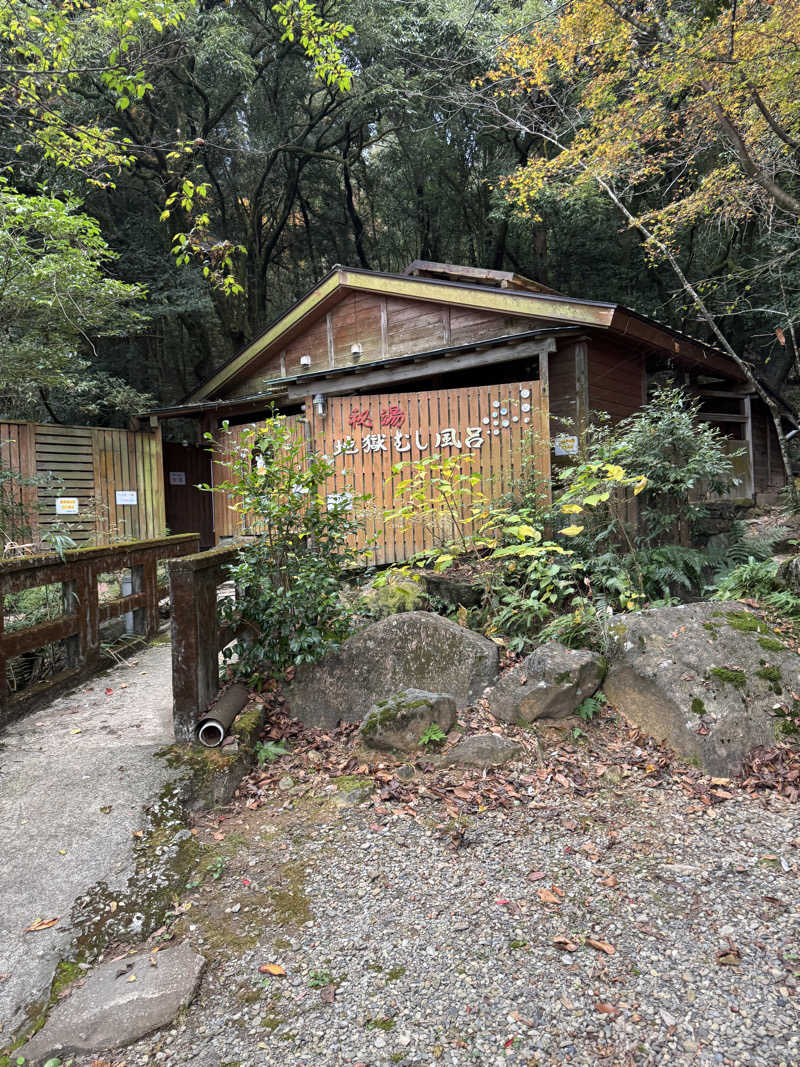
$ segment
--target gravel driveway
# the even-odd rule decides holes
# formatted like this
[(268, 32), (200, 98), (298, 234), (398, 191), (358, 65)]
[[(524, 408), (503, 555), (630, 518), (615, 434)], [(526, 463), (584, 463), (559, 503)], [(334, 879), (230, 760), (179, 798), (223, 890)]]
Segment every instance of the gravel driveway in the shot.
[[(176, 1026), (106, 1058), (77, 1064), (268, 1065), (279, 1067), (358, 1065), (733, 1064), (774, 1066), (800, 1064), (800, 808), (773, 794), (755, 798), (727, 783), (714, 802), (697, 803), (684, 766), (656, 767), (656, 755), (637, 749), (639, 761), (609, 732), (603, 760), (586, 745), (562, 746), (555, 772), (546, 759), (535, 774), (525, 761), (495, 778), (511, 797), (506, 804), (480, 802), (484, 778), (461, 771), (463, 804), (466, 814), (451, 818), (453, 801), (440, 799), (441, 780), (420, 773), (413, 818), (391, 766), (368, 802), (354, 805), (317, 763), (281, 760), (225, 814), (201, 817), (196, 836), (206, 845), (200, 870), (163, 936), (188, 937), (210, 959), (199, 997)], [(584, 766), (571, 778), (566, 771), (570, 754)]]

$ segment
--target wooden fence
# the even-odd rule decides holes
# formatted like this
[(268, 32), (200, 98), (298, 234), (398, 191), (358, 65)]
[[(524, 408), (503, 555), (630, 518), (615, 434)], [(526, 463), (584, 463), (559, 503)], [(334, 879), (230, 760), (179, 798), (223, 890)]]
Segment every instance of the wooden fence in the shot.
[[(307, 418), (294, 416), (288, 421), (306, 436), (308, 448), (331, 457), (336, 471), (326, 490), (329, 494), (349, 492), (372, 499), (360, 509), (366, 532), (360, 543), (372, 543), (371, 562), (380, 563), (398, 562), (435, 545), (439, 533), (429, 522), (417, 522), (408, 527), (401, 520), (384, 521), (383, 515), (403, 502), (397, 486), (409, 473), (393, 474), (394, 465), (435, 455), (469, 457), (462, 470), (480, 475), (476, 489), (493, 501), (507, 493), (523, 475), (525, 463), (530, 459), (544, 486), (550, 483), (550, 447), (549, 414), (539, 381), (530, 381), (471, 388), (327, 398), (324, 413), (315, 411), (311, 396), (306, 400)], [(247, 534), (246, 518), (230, 510), (230, 500), (218, 493), (213, 504), (216, 538)], [(219, 448), (212, 468), (215, 485), (228, 477), (228, 465), (246, 427), (239, 427), (218, 435)]]
[(56, 527), (64, 530), (80, 545), (162, 537), (166, 531), (161, 433), (17, 422), (0, 422), (0, 468), (15, 476), (3, 480), (1, 509), (5, 527), (0, 532), (5, 541), (41, 545), (43, 536)]
[[(0, 567), (0, 725), (19, 716), (44, 699), (48, 699), (98, 670), (101, 652), (100, 629), (104, 623), (132, 612), (134, 632), (148, 638), (155, 634), (159, 626), (158, 601), (168, 591), (158, 587), (157, 567), (158, 561), (197, 552), (199, 540), (195, 533), (101, 548), (76, 549), (66, 552), (63, 559), (56, 555), (43, 555), (5, 560)], [(5, 632), (8, 609), (6, 598), (24, 591), (59, 584), (60, 588), (60, 614), (43, 622)], [(64, 667), (18, 692), (9, 691), (12, 660), (55, 643), (64, 649)], [(123, 570), (130, 571), (131, 593), (101, 603), (98, 583), (101, 576)]]

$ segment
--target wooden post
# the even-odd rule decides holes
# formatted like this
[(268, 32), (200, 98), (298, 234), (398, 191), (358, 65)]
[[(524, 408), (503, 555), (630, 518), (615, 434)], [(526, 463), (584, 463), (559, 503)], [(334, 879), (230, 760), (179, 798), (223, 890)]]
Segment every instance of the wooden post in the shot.
[(215, 697), (219, 689), (219, 630), (217, 610), (217, 586), (224, 579), (223, 566), (236, 558), (236, 548), (224, 547), (169, 562), (171, 606), (172, 667), (173, 685), (173, 715), (175, 738), (178, 743), (194, 742), (196, 722)]

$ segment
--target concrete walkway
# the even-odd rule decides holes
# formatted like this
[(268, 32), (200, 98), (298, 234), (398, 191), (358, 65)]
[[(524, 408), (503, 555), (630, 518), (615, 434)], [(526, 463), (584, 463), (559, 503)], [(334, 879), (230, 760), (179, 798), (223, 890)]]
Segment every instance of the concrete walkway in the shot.
[[(26, 1020), (32, 1005), (47, 999), (56, 966), (66, 956), (76, 932), (70, 921), (74, 901), (101, 881), (112, 891), (124, 888), (134, 869), (134, 833), (142, 825), (143, 809), (155, 801), (167, 783), (179, 776), (153, 754), (172, 742), (171, 698), (171, 649), (168, 643), (151, 647), (132, 658), (130, 664), (113, 669), (8, 728), (0, 737), (0, 833), (2, 837), (0, 888), (0, 1050)], [(36, 932), (24, 932), (36, 920), (57, 919), (56, 925)]]

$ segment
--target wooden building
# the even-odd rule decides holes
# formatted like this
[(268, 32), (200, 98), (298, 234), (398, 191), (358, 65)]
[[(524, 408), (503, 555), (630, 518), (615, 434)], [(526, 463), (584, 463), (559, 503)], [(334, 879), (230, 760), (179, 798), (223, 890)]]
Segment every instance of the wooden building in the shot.
[[(272, 409), (302, 419), (311, 443), (356, 468), (359, 488), (374, 489), (387, 479), (393, 462), (438, 451), (451, 455), (457, 450), (477, 455), (493, 492), (507, 487), (519, 471), (522, 439), (533, 430), (537, 440), (536, 468), (549, 478), (551, 458), (569, 450), (591, 411), (606, 411), (617, 421), (640, 409), (654, 380), (669, 370), (699, 397), (705, 419), (721, 427), (740, 456), (738, 497), (764, 500), (785, 481), (776, 436), (766, 407), (752, 391), (740, 369), (722, 352), (619, 305), (567, 297), (513, 273), (415, 260), (401, 276), (337, 267), (268, 329), (222, 367), (179, 406), (151, 413), (159, 419), (191, 418), (216, 435), (223, 420), (234, 426), (260, 421)], [(168, 525), (173, 533), (201, 529), (205, 544), (235, 533), (225, 501), (194, 490), (193, 483), (219, 478), (202, 451), (170, 445), (165, 450)], [(402, 558), (408, 544), (388, 548), (384, 558)]]

